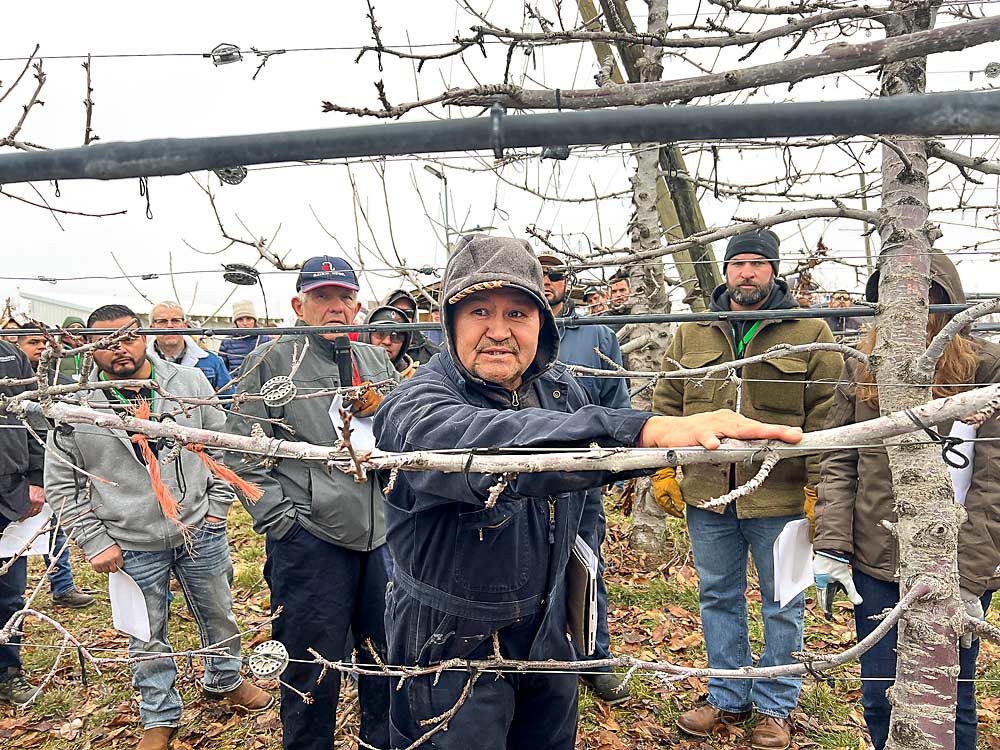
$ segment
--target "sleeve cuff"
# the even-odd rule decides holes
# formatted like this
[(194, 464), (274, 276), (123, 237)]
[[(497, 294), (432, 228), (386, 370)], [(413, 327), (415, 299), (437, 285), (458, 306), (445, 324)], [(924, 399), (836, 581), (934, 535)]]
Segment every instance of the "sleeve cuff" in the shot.
[(84, 542), (78, 542), (83, 550), (88, 560), (89, 560), (118, 543), (106, 533), (102, 531), (93, 537)]
[(613, 432), (613, 436), (622, 446), (629, 447), (637, 446), (642, 431), (647, 421), (657, 415), (650, 412), (629, 409), (620, 411), (621, 417), (621, 423)]
[(280, 541), (292, 528), (296, 522), (296, 516), (283, 516), (267, 529), (266, 533), (274, 539)]
[(40, 487), (44, 487), (44, 472), (40, 469), (35, 470), (30, 470), (27, 475), (29, 485)]

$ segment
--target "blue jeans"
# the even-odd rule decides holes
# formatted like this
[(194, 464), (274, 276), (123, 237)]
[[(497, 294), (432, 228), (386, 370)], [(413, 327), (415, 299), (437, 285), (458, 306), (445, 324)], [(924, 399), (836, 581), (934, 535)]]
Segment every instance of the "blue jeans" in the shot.
[[(223, 693), (237, 688), (242, 683), (239, 632), (232, 610), (231, 589), (233, 570), (226, 533), (226, 521), (204, 523), (194, 531), (190, 549), (186, 546), (155, 552), (127, 551), (123, 553), (125, 572), (133, 578), (143, 593), (149, 617), (151, 635), (148, 643), (130, 637), (130, 655), (139, 656), (143, 652), (173, 653), (167, 637), (169, 581), (172, 571), (182, 587), (187, 605), (197, 622), (202, 648), (210, 645), (227, 652), (229, 656), (205, 657), (203, 690), (212, 693)], [(140, 714), (144, 727), (178, 726), (182, 708), (181, 698), (175, 686), (176, 661), (172, 656), (132, 663), (133, 685), (141, 693)]]
[[(972, 641), (972, 648), (959, 648), (959, 676), (955, 734), (955, 750), (975, 750), (977, 742), (977, 713), (974, 682), (979, 645), (979, 639)], [(893, 581), (883, 581), (854, 569), (853, 578), (856, 588), (865, 601), (854, 607), (857, 635), (859, 641), (873, 631), (879, 622), (869, 618), (897, 604), (899, 599), (898, 584)], [(891, 708), (885, 692), (894, 683), (891, 678), (862, 682), (862, 702), (865, 719), (875, 750), (883, 750), (888, 738)], [(897, 660), (896, 656), (897, 628), (893, 629), (860, 658), (862, 678), (890, 678), (895, 676)], [(988, 610), (993, 593), (989, 591), (982, 596), (983, 610)]]
[[(67, 542), (67, 538), (61, 526), (53, 532), (54, 539), (50, 548), (54, 554), (59, 554), (55, 564), (48, 576), (52, 596), (55, 597), (66, 593), (74, 589), (75, 585), (70, 560), (69, 546)], [(51, 558), (47, 555), (43, 557), (47, 569), (51, 564)]]
[[(753, 665), (748, 632), (748, 613), (746, 596), (748, 551), (752, 554), (759, 578), (766, 647), (757, 662), (759, 667), (796, 663), (790, 654), (803, 648), (804, 595), (800, 594), (783, 609), (774, 600), (773, 544), (787, 522), (800, 519), (802, 515), (738, 519), (732, 502), (722, 514), (688, 505), (687, 525), (699, 579), (701, 619), (710, 668), (733, 669)], [(709, 703), (719, 709), (736, 713), (748, 711), (754, 706), (761, 715), (787, 718), (798, 703), (801, 681), (800, 677), (785, 677), (775, 679), (709, 678)]]
[[(6, 624), (12, 615), (23, 608), (27, 576), (27, 558), (21, 555), (0, 579), (0, 627)], [(21, 663), (19, 647), (21, 639), (19, 628), (8, 643), (0, 645), (0, 675), (6, 674), (9, 668), (21, 669)], [(0, 534), (6, 527), (11, 522), (0, 514)], [(0, 565), (7, 563), (9, 559), (0, 559)]]

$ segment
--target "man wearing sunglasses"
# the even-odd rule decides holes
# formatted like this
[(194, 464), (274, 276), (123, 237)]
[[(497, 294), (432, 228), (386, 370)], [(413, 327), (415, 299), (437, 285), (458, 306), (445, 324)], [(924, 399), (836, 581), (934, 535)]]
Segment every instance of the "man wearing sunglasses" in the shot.
[[(848, 333), (857, 332), (861, 330), (863, 324), (861, 318), (843, 315), (828, 319), (831, 328), (834, 333)], [(853, 306), (851, 295), (847, 291), (841, 290), (837, 290), (832, 294), (829, 308), (849, 308)]]
[[(605, 325), (581, 325), (570, 294), (572, 277), (568, 270), (565, 259), (551, 252), (545, 252), (537, 256), (543, 272), (544, 295), (556, 319), (559, 335), (559, 360), (564, 363), (612, 371), (612, 366), (598, 355), (597, 350), (620, 366), (622, 359), (618, 341), (613, 331)], [(611, 408), (630, 408), (629, 394), (624, 378), (582, 377), (576, 380), (584, 388), (592, 404)], [(610, 705), (622, 703), (630, 698), (627, 689), (621, 689), (622, 677), (607, 667), (582, 677), (596, 696)], [(607, 594), (603, 579), (604, 562), (602, 554), (599, 559), (597, 646), (593, 654), (579, 658), (602, 659), (610, 658), (610, 640), (607, 622)], [(597, 526), (597, 538), (602, 546), (606, 528), (606, 519), (600, 507), (599, 517), (591, 519)]]
[(380, 306), (373, 309), (366, 318), (365, 323), (382, 326), (384, 330), (366, 332), (361, 335), (361, 341), (385, 348), (390, 360), (403, 379), (408, 379), (412, 377), (420, 363), (413, 358), (408, 352), (411, 340), (411, 330), (392, 330), (393, 326), (408, 323), (409, 319), (403, 311), (391, 306)]

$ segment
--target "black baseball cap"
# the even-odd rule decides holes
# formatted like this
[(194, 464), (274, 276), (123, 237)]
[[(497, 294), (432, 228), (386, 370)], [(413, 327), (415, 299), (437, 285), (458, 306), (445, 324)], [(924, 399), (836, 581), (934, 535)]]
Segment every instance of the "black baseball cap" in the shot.
[(356, 291), (360, 289), (356, 273), (348, 261), (340, 257), (326, 256), (316, 256), (304, 262), (299, 273), (296, 283), (296, 292), (307, 292), (323, 286), (338, 286)]

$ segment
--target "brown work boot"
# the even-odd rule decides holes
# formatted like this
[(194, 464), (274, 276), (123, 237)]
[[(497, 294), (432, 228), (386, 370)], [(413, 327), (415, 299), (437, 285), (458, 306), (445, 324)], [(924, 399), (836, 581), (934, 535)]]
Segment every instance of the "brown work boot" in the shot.
[(679, 728), (686, 733), (694, 736), (705, 737), (711, 736), (715, 730), (729, 725), (742, 724), (750, 718), (751, 711), (735, 713), (721, 710), (711, 705), (706, 705), (687, 711), (679, 716), (676, 723)]
[(245, 679), (236, 689), (227, 692), (218, 694), (208, 694), (213, 698), (226, 700), (233, 707), (240, 708), (249, 713), (257, 713), (262, 712), (270, 708), (274, 701), (274, 697), (270, 694)]
[(763, 715), (753, 730), (751, 737), (751, 746), (756, 750), (784, 750), (790, 746), (791, 740), (791, 727), (788, 719), (779, 718)]
[(177, 727), (162, 726), (160, 727), (154, 727), (145, 729), (142, 737), (135, 750), (167, 750), (171, 747), (173, 738), (177, 731)]

